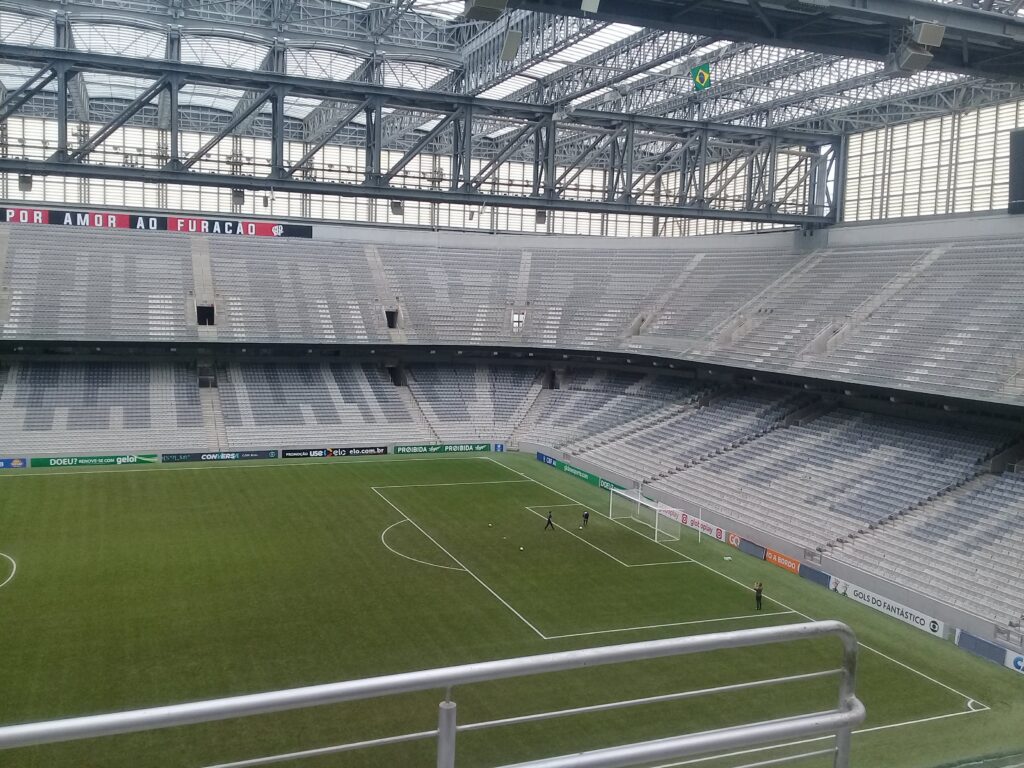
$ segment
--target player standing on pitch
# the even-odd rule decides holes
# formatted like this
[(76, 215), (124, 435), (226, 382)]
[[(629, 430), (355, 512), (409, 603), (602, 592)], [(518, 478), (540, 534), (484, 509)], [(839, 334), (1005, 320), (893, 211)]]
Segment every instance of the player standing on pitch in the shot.
[(582, 523), (585, 528), (588, 524), (590, 513), (589, 509), (584, 509), (582, 517)]
[(552, 518), (552, 512), (549, 510), (546, 523), (544, 530), (550, 529), (554, 530), (554, 526)]
[(757, 612), (762, 610), (762, 603), (763, 583), (759, 581), (754, 583), (754, 587), (756, 607)]

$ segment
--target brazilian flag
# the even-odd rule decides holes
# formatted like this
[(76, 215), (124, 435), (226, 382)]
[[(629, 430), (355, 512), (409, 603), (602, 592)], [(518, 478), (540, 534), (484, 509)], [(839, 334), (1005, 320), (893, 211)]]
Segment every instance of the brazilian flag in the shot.
[(711, 75), (709, 62), (694, 67), (690, 70), (696, 91), (702, 91), (711, 87)]

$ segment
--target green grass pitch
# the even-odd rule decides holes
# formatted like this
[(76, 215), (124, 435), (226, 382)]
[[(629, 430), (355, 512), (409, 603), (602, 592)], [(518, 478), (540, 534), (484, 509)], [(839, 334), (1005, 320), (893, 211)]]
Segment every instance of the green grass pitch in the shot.
[[(681, 541), (659, 544), (597, 513), (579, 530), (583, 505), (606, 510), (607, 494), (517, 453), (491, 456), (294, 462), (22, 472), (0, 475), (0, 591), (0, 725), (121, 710), (583, 647), (827, 618), (851, 623), (863, 644), (857, 690), (868, 707), (868, 722), (854, 738), (855, 765), (873, 768), (925, 768), (984, 754), (1024, 752), (1024, 679), (724, 545), (684, 533)], [(377, 701), (0, 753), (3, 768), (195, 768), (433, 728), (441, 691)], [(461, 724), (631, 699), (836, 667), (838, 643), (817, 641), (526, 678), (454, 690)], [(837, 681), (825, 679), (459, 734), (459, 767), (494, 765), (833, 707)], [(292, 767), (432, 765), (432, 741), (288, 762)], [(723, 768), (828, 746), (816, 742), (686, 765)], [(756, 579), (766, 583), (765, 611), (757, 615), (749, 585)], [(812, 768), (831, 764), (816, 757), (798, 764)], [(548, 509), (560, 529), (543, 530)]]

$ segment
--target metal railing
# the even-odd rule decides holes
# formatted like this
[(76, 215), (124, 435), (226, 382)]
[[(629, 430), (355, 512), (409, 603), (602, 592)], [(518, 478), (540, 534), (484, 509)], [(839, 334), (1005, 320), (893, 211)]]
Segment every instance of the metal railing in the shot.
[[(514, 768), (618, 768), (663, 760), (667, 760), (810, 737), (835, 736), (834, 747), (813, 754), (834, 754), (834, 768), (849, 768), (852, 729), (864, 721), (865, 709), (854, 693), (858, 643), (851, 629), (838, 621), (823, 621), (650, 641), (478, 663), (329, 684), (100, 715), (0, 727), (0, 750), (144, 731), (342, 703), (434, 689), (444, 691), (436, 729), (223, 764), (214, 768), (241, 768), (405, 742), (437, 738), (437, 768), (455, 768), (457, 733), (664, 701), (673, 701), (830, 676), (839, 676), (838, 704), (835, 709), (515, 764)], [(459, 725), (451, 690), (455, 686), (606, 665), (810, 639), (835, 635), (842, 643), (842, 665), (834, 669), (577, 708)]]

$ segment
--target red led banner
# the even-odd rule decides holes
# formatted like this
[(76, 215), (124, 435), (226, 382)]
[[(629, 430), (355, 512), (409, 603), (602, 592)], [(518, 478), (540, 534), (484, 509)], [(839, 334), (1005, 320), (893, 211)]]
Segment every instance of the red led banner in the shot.
[(203, 217), (162, 216), (107, 212), (76, 211), (33, 208), (0, 208), (0, 222), (15, 224), (44, 224), (85, 228), (120, 229), (205, 234), (239, 235), (244, 236), (312, 238), (312, 226), (263, 221), (253, 221), (218, 219)]

